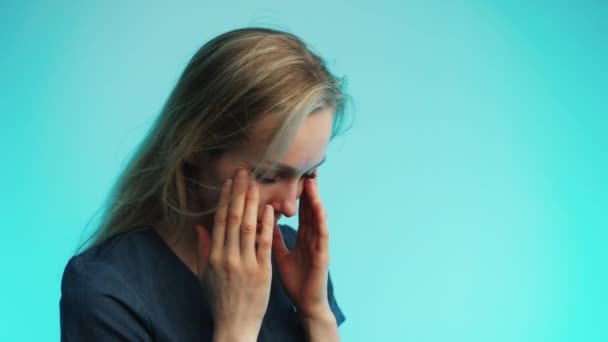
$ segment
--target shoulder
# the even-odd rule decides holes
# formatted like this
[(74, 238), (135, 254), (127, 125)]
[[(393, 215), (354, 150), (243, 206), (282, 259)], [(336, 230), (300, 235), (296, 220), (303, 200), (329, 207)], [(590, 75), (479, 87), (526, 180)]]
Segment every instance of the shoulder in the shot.
[(133, 288), (132, 284), (125, 275), (110, 263), (96, 260), (90, 260), (80, 255), (71, 258), (64, 270), (61, 285), (61, 299), (60, 303), (63, 309), (83, 313), (97, 308), (105, 302), (111, 302), (120, 303), (134, 309), (136, 311), (143, 311), (142, 300)]
[(128, 263), (122, 263), (112, 260), (115, 255), (103, 254), (103, 246), (99, 247), (95, 247), (71, 258), (68, 262), (64, 270), (62, 280), (62, 295), (69, 296), (83, 292), (94, 293), (103, 293), (115, 291), (120, 287), (119, 292), (124, 291), (132, 283), (127, 279), (129, 274), (126, 270)]
[(107, 264), (101, 263), (86, 262), (75, 257), (70, 260), (65, 269), (62, 280), (60, 306), (61, 341), (102, 340), (149, 340), (151, 327), (147, 314), (141, 299), (120, 273)]
[(145, 243), (145, 239), (134, 239), (135, 235), (125, 234), (91, 248), (71, 258), (64, 269), (61, 285), (60, 309), (62, 340), (72, 340), (88, 339), (97, 340), (101, 338), (134, 338), (140, 340), (145, 340), (150, 327), (149, 321), (138, 280), (138, 272), (135, 270), (143, 265), (138, 265)]
[(98, 245), (91, 247), (70, 259), (65, 268), (62, 283), (62, 287), (85, 284), (98, 288), (111, 287), (118, 284), (136, 284), (142, 280), (137, 278), (151, 264), (158, 261), (158, 248), (156, 248), (154, 239), (149, 230), (140, 230), (126, 233), (113, 237)]

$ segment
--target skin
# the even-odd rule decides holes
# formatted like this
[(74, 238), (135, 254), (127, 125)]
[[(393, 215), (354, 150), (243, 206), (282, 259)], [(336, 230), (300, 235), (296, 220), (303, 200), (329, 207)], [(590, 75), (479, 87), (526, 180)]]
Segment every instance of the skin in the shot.
[[(202, 187), (198, 195), (203, 207), (220, 203), (216, 213), (192, 223), (194, 228), (188, 237), (175, 241), (167, 237), (166, 241), (176, 254), (199, 278), (203, 287), (210, 295), (215, 324), (215, 340), (256, 340), (268, 303), (272, 273), (270, 257), (272, 253), (277, 263), (279, 277), (300, 315), (301, 321), (311, 340), (339, 340), (335, 318), (329, 307), (327, 291), (329, 256), (329, 236), (326, 213), (320, 198), (317, 183), (317, 166), (324, 160), (331, 133), (333, 112), (330, 108), (319, 110), (305, 119), (279, 163), (293, 169), (291, 173), (270, 174), (268, 179), (253, 180), (250, 174), (265, 147), (263, 139), (249, 143), (242, 149), (226, 153), (212, 163), (213, 167), (201, 168), (198, 173), (200, 182), (222, 188), (219, 192)], [(282, 214), (288, 217), (295, 215), (297, 210), (299, 214), (299, 225), (295, 247), (291, 251), (286, 248), (277, 223)], [(251, 137), (262, 137), (266, 127), (262, 124), (253, 130)]]

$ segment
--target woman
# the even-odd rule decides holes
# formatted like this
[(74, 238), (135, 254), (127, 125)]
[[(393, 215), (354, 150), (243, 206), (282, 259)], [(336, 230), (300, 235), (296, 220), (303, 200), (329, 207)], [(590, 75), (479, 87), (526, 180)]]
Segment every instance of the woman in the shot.
[[(62, 340), (195, 341), (339, 341), (338, 328), (344, 317), (335, 300), (328, 270), (329, 259), (327, 219), (317, 189), (317, 167), (324, 161), (327, 145), (342, 126), (344, 101), (340, 83), (326, 68), (322, 60), (308, 49), (300, 39), (288, 33), (267, 29), (250, 28), (232, 31), (214, 38), (196, 53), (181, 76), (157, 120), (121, 175), (108, 198), (100, 226), (87, 250), (72, 258), (64, 271), (60, 304)], [(292, 216), (299, 212), (299, 230), (276, 223), (281, 216)]]

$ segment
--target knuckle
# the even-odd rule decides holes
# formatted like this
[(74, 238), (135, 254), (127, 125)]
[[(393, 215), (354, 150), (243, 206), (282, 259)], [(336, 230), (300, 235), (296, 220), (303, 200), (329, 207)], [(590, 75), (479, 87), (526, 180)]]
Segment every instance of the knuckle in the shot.
[(269, 249), (272, 247), (272, 241), (269, 239), (260, 239), (260, 240), (258, 243), (258, 248)]
[(244, 222), (241, 226), (241, 230), (246, 233), (250, 233), (255, 232), (256, 228), (257, 227), (253, 224), (249, 222), (245, 223)]
[(327, 219), (327, 212), (322, 204), (323, 203), (317, 202), (315, 205), (315, 209), (321, 219)]
[(216, 266), (221, 264), (221, 256), (220, 254), (216, 252), (212, 252), (209, 256), (208, 263), (213, 266)]
[(223, 216), (217, 215), (214, 221), (215, 225), (225, 225), (226, 223), (226, 218)]
[(328, 240), (329, 236), (329, 231), (325, 229), (323, 230), (322, 230), (317, 234), (319, 234), (321, 238), (327, 238)]
[(235, 212), (229, 212), (228, 215), (227, 219), (227, 223), (237, 225), (241, 223), (241, 215)]
[(326, 253), (322, 253), (322, 252), (318, 254), (313, 261), (313, 264), (316, 264), (321, 266), (328, 265), (330, 260), (329, 259), (329, 255)]
[(233, 256), (228, 256), (223, 260), (222, 264), (222, 268), (226, 271), (231, 272), (237, 271), (239, 268), (240, 264), (238, 258)]

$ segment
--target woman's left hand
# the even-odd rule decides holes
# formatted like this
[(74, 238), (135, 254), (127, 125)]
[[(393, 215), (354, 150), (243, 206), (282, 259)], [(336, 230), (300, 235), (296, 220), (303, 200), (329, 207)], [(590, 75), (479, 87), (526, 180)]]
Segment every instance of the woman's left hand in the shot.
[(275, 225), (273, 241), (273, 251), (277, 265), (279, 276), (288, 295), (294, 303), (302, 318), (310, 320), (324, 319), (333, 315), (329, 306), (327, 290), (329, 258), (329, 236), (326, 212), (321, 202), (318, 190), (315, 170), (315, 178), (305, 179), (303, 193), (300, 198), (299, 213), (299, 226), (295, 246), (291, 252), (285, 245), (279, 227)]

